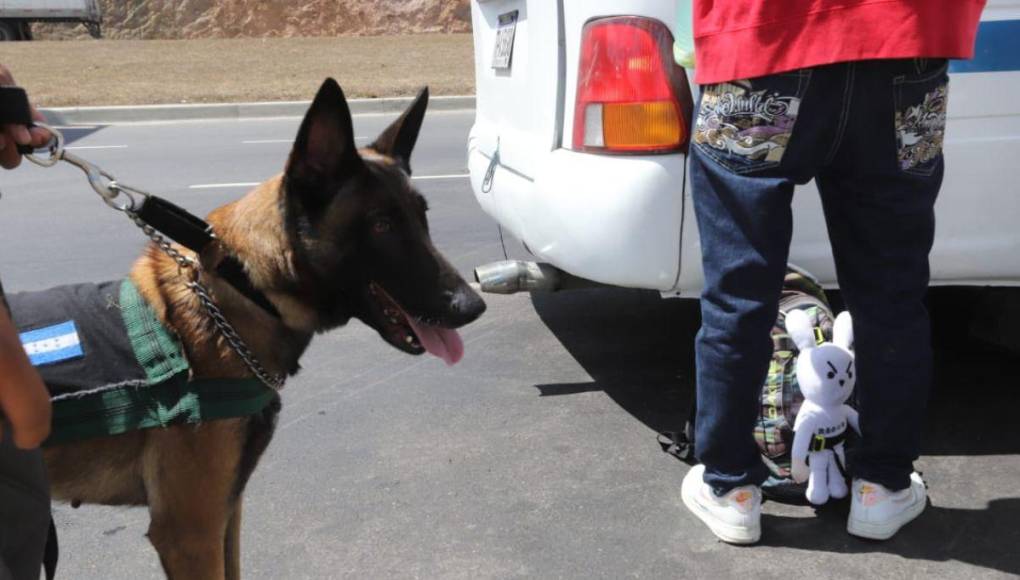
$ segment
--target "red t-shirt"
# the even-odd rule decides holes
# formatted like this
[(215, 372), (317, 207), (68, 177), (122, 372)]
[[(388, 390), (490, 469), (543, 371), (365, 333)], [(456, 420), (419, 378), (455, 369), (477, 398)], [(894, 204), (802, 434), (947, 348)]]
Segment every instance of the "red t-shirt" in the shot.
[(986, 0), (694, 0), (693, 22), (697, 63), (695, 80), (701, 85), (755, 77), (803, 68), (840, 62), (875, 59), (926, 57), (931, 58), (972, 58), (978, 21)]

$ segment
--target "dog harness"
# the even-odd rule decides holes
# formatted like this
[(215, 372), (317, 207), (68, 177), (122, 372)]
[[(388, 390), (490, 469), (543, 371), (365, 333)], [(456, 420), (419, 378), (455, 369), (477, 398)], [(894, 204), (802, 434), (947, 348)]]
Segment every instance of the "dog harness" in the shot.
[(110, 282), (64, 286), (43, 291), (8, 294), (7, 299), (25, 351), (49, 388), (53, 404), (53, 423), (48, 445), (183, 423), (192, 424), (217, 419), (250, 416), (263, 410), (279, 396), (258, 379), (192, 379), (187, 358), (178, 339), (160, 320), (129, 279)]

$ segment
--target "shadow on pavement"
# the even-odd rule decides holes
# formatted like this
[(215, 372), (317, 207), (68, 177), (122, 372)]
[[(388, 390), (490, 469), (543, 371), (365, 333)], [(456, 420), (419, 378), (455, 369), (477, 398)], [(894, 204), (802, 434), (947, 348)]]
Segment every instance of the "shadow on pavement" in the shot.
[[(535, 385), (541, 396), (557, 396), (601, 390), (638, 420), (656, 432), (680, 429), (692, 402), (694, 386), (694, 339), (701, 320), (696, 300), (662, 300), (656, 292), (609, 289), (601, 289), (532, 296), (539, 317), (594, 380), (589, 383)], [(765, 536), (767, 543), (799, 550), (857, 553), (889, 552), (906, 558), (936, 561), (956, 560), (1012, 574), (1020, 574), (1020, 498), (993, 499), (985, 509), (954, 509), (929, 505), (920, 522), (885, 544), (854, 539), (845, 532), (848, 501), (836, 503), (820, 509), (817, 518), (765, 516), (769, 533)], [(1016, 429), (1019, 355), (964, 339), (936, 341), (936, 384), (928, 410), (925, 456), (1020, 455), (1020, 429)], [(952, 473), (951, 477), (967, 486), (968, 479), (982, 474)], [(934, 313), (936, 327), (944, 326)], [(658, 444), (650, 435), (649, 446)]]
[(603, 391), (621, 407), (654, 431), (674, 431), (681, 428), (693, 400), (694, 384), (694, 337), (700, 325), (700, 312), (697, 300), (663, 300), (657, 292), (620, 289), (593, 289), (551, 294), (533, 294), (532, 299), (537, 314), (569, 352), (594, 380), (589, 383), (535, 385), (541, 396), (559, 396), (591, 391)]
[[(929, 505), (922, 515), (889, 541), (877, 542), (855, 538), (846, 533), (846, 521), (850, 503), (846, 500), (817, 509), (817, 517), (798, 518), (764, 515), (762, 524), (769, 532), (763, 535), (762, 546), (773, 546), (812, 552), (828, 552), (846, 554), (888, 553), (907, 559), (939, 562), (955, 560), (1013, 575), (1020, 574), (1020, 552), (1016, 548), (1020, 541), (1020, 498), (994, 499), (983, 509), (955, 509)], [(936, 495), (932, 498), (937, 504), (940, 498)]]
[[(594, 289), (532, 296), (533, 305), (542, 321), (593, 379), (590, 383), (535, 385), (542, 396), (567, 395), (590, 391), (603, 391), (636, 419), (656, 431), (674, 431), (681, 428), (694, 394), (694, 338), (701, 322), (697, 300), (661, 299), (657, 292), (620, 289)], [(1020, 355), (969, 340), (961, 333), (956, 338), (936, 341), (936, 384), (929, 404), (925, 455), (1020, 455), (1020, 429), (1015, 429), (1015, 417), (1020, 404), (1016, 374), (1020, 364)], [(957, 324), (945, 323), (942, 309), (933, 312), (935, 328), (944, 334)], [(833, 300), (838, 310), (838, 295)]]
[(1020, 406), (1017, 371), (1020, 367), (1020, 355), (991, 350), (955, 350), (943, 347), (936, 349), (936, 385), (929, 406), (926, 427), (924, 454), (958, 456), (989, 455), (1020, 455), (1020, 431), (1017, 427), (1017, 411)]

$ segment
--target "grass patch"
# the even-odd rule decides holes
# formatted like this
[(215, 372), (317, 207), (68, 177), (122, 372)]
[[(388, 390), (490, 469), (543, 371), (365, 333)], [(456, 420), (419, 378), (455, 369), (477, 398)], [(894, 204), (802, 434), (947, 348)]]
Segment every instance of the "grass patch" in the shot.
[(472, 42), (470, 34), (428, 34), (420, 35), (368, 37), (248, 39), (48, 41), (4, 43), (1, 61), (12, 71), (19, 84), (27, 89), (38, 107), (265, 101), (310, 100), (322, 80), (329, 76), (336, 78), (349, 98), (412, 95), (420, 87), (427, 84), (434, 95), (474, 94), (474, 76)]

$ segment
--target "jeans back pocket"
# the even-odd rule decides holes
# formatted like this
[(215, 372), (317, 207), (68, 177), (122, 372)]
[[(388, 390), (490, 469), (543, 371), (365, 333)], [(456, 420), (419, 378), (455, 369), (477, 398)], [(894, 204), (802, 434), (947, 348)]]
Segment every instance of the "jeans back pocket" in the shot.
[(903, 172), (925, 176), (932, 175), (941, 161), (947, 118), (948, 92), (948, 61), (944, 59), (916, 59), (911, 62), (909, 73), (894, 78), (895, 122), (898, 167)]
[(810, 82), (812, 70), (806, 69), (776, 75), (709, 85), (703, 88), (693, 141), (696, 148), (733, 173), (744, 174), (776, 167), (781, 162), (793, 133), (801, 104)]

